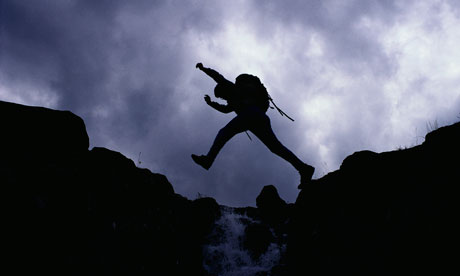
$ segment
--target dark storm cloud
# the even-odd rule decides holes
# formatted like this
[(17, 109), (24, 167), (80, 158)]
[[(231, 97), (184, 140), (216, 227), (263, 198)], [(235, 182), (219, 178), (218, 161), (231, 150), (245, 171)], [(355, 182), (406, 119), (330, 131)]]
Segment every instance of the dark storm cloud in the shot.
[(105, 79), (107, 70), (105, 70), (107, 57), (105, 50), (106, 43), (102, 40), (110, 30), (113, 22), (111, 17), (99, 17), (96, 11), (83, 8), (74, 13), (70, 4), (49, 1), (45, 4), (32, 1), (4, 1), (2, 7), (4, 16), (2, 20), (3, 28), (3, 38), (10, 63), (2, 65), (11, 68), (19, 67), (19, 71), (9, 71), (11, 75), (22, 76), (32, 76), (37, 75), (44, 78), (47, 73), (53, 81), (52, 85), (61, 93), (60, 106), (73, 107), (89, 102), (95, 102), (91, 99), (99, 94), (92, 93), (101, 79)]
[[(240, 73), (247, 72), (259, 75), (281, 107), (297, 121), (292, 123), (269, 110), (273, 127), (280, 140), (303, 159), (317, 168), (317, 177), (337, 168), (344, 157), (356, 150), (367, 148), (376, 149), (394, 134), (385, 126), (394, 111), (391, 107), (397, 96), (384, 94), (384, 85), (400, 73), (398, 59), (384, 48), (380, 33), (402, 23), (417, 1), (300, 1), (92, 1), (16, 1), (0, 0), (0, 96), (27, 104), (38, 104), (60, 109), (69, 109), (85, 119), (92, 146), (102, 146), (122, 152), (141, 166), (167, 175), (177, 192), (193, 198), (199, 193), (215, 197), (220, 203), (239, 206), (255, 204), (255, 198), (264, 185), (274, 184), (287, 201), (295, 200), (299, 178), (296, 171), (287, 163), (267, 150), (255, 137), (250, 141), (244, 133), (236, 136), (224, 148), (210, 171), (204, 171), (190, 160), (190, 153), (206, 154), (216, 134), (233, 116), (216, 113), (205, 104), (202, 97), (205, 93), (212, 94), (214, 82), (194, 68), (196, 61), (215, 68), (232, 81)], [(410, 85), (406, 99), (416, 102), (415, 89)], [(432, 83), (429, 77), (420, 89), (428, 92)], [(456, 106), (449, 108), (449, 116), (457, 116), (458, 98)]]
[[(375, 1), (326, 1), (316, 0), (310, 1), (293, 0), (289, 1), (281, 1), (253, 2), (257, 9), (261, 11), (258, 20), (262, 20), (267, 23), (274, 22), (293, 28), (299, 26), (305, 30), (319, 33), (326, 40), (325, 47), (331, 62), (335, 62), (337, 65), (346, 67), (346, 70), (352, 73), (362, 70), (372, 70), (377, 74), (386, 74), (392, 67), (391, 60), (383, 53), (377, 37), (373, 36), (372, 31), (360, 29), (360, 23), (367, 19), (377, 20), (388, 26), (392, 26), (402, 11), (409, 6), (411, 1), (405, 1), (403, 5), (398, 5), (398, 1), (387, 0)], [(263, 26), (260, 32), (265, 32), (266, 24), (258, 25)]]
[[(193, 71), (196, 60), (190, 61), (186, 55), (192, 54), (181, 34), (191, 28), (199, 29), (201, 35), (210, 35), (219, 25), (220, 9), (214, 9), (212, 4), (203, 5), (193, 2), (149, 1), (135, 1), (128, 4), (124, 1), (48, 1), (44, 2), (28, 1), (1, 1), (1, 70), (4, 82), (27, 84), (37, 89), (31, 93), (57, 94), (57, 103), (49, 103), (50, 107), (71, 110), (85, 119), (92, 146), (104, 146), (120, 151), (145, 165), (178, 175), (169, 178), (192, 180), (191, 185), (202, 182), (190, 172), (190, 144), (195, 146), (194, 138), (200, 123), (200, 114), (196, 115), (193, 127), (183, 126), (184, 122), (176, 116), (184, 91), (175, 91), (184, 71)], [(188, 195), (205, 190), (207, 183), (202, 183), (200, 188), (189, 187)], [(37, 104), (25, 96), (31, 91), (20, 91), (23, 103)], [(138, 152), (143, 152), (139, 159)]]
[[(57, 108), (68, 109), (84, 116), (90, 129), (96, 129), (101, 127), (94, 125), (102, 123), (114, 126), (115, 133), (125, 133), (119, 130), (133, 122), (138, 122), (135, 126), (126, 128), (138, 134), (145, 132), (146, 124), (150, 119), (157, 118), (163, 108), (166, 110), (174, 93), (173, 87), (181, 73), (183, 67), (181, 61), (186, 50), (181, 42), (161, 28), (170, 22), (167, 17), (174, 13), (177, 7), (171, 7), (170, 14), (161, 14), (161, 10), (169, 1), (136, 1), (128, 6), (125, 1), (48, 1), (44, 2), (28, 1), (2, 1), (2, 40), (4, 44), (2, 66), (11, 79), (15, 78), (33, 83), (46, 79), (54, 91), (58, 93)], [(140, 31), (129, 29), (130, 22), (120, 22), (119, 17), (124, 13), (145, 15), (144, 10), (152, 11), (153, 19)], [(111, 116), (105, 116), (104, 123), (90, 114), (99, 110)], [(196, 21), (200, 22), (200, 13), (195, 10)], [(154, 35), (158, 41), (144, 41), (150, 39), (149, 35)], [(128, 24), (127, 30), (120, 30), (122, 24)], [(140, 133), (132, 128), (140, 127)], [(177, 29), (182, 26), (172, 26)], [(96, 140), (97, 144), (104, 142)], [(188, 26), (186, 21), (183, 26)]]
[[(252, 9), (247, 12), (254, 17), (248, 17), (258, 36), (269, 41), (280, 28), (285, 32), (299, 32), (301, 42), (302, 36), (309, 37), (316, 35), (322, 40), (324, 54), (321, 58), (323, 63), (329, 63), (331, 67), (337, 67), (350, 78), (359, 78), (364, 75), (371, 75), (375, 78), (382, 79), (390, 77), (395, 71), (395, 63), (392, 56), (388, 56), (383, 49), (378, 36), (374, 36), (372, 31), (362, 27), (366, 20), (377, 20), (386, 27), (390, 27), (395, 24), (400, 14), (407, 6), (399, 6), (392, 1), (268, 1), (264, 2), (254, 1)], [(381, 120), (385, 120), (388, 111), (381, 106), (377, 106), (372, 114), (358, 109), (348, 113), (337, 114), (337, 120), (330, 125), (321, 127), (334, 129), (335, 138), (325, 137), (323, 142), (328, 144), (329, 149), (336, 152), (335, 160), (339, 162), (347, 155), (359, 149), (360, 141), (369, 140), (369, 133), (359, 133), (360, 124), (365, 124), (362, 118), (366, 117), (369, 124), (381, 125)], [(372, 105), (385, 99), (381, 87), (363, 84), (355, 90), (341, 92), (326, 86), (317, 91), (290, 91), (296, 93), (304, 93), (296, 97), (311, 97), (315, 94), (336, 94), (337, 98), (346, 99), (336, 106), (339, 113), (345, 105), (350, 106), (362, 104)], [(283, 77), (285, 86), (278, 89), (284, 89), (291, 83), (304, 83), (308, 86), (316, 81), (315, 69), (312, 60), (303, 56), (302, 50), (309, 49), (309, 39), (305, 39), (305, 44), (285, 49), (290, 53), (287, 57), (295, 57), (292, 61), (286, 63), (280, 70), (289, 72), (287, 76)], [(281, 133), (286, 132), (294, 133), (298, 130), (292, 129), (286, 124), (274, 122), (275, 126)], [(290, 142), (296, 145), (309, 143), (297, 132), (296, 138), (288, 137)], [(287, 96), (291, 103), (283, 103), (290, 110), (296, 110), (294, 102), (296, 96)], [(372, 93), (364, 99), (358, 93), (367, 88)], [(313, 156), (318, 149), (317, 145), (311, 145), (310, 152)], [(353, 96), (343, 96), (344, 92)], [(273, 76), (273, 80), (280, 76)], [(296, 67), (295, 62), (301, 66)], [(295, 114), (297, 118), (301, 115)], [(336, 167), (338, 163), (331, 166)]]

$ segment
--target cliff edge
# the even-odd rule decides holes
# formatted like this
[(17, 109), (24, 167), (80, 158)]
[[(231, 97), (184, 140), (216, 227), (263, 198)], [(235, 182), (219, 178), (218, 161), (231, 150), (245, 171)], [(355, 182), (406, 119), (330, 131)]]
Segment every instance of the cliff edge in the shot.
[(408, 149), (379, 153), (368, 151), (356, 152), (344, 160), (340, 169), (314, 181), (300, 192), (295, 204), (296, 208), (292, 218), (289, 248), (294, 275), (388, 275), (446, 275), (458, 270), (454, 253), (458, 247), (456, 242), (458, 234), (456, 224), (458, 216), (458, 186), (460, 182), (460, 122), (453, 125), (440, 128), (426, 135), (424, 143)]
[(83, 120), (70, 112), (52, 110), (39, 107), (31, 107), (0, 101), (0, 124), (2, 128), (0, 139), (0, 174), (7, 217), (3, 219), (5, 263), (9, 268), (9, 274), (20, 275), (34, 274), (43, 275), (55, 274), (64, 275), (203, 275), (201, 244), (221, 211), (213, 198), (202, 198), (192, 201), (176, 193), (166, 177), (135, 166), (134, 162), (121, 154), (104, 148), (89, 149), (89, 140)]
[(232, 230), (223, 224), (228, 222), (241, 224), (238, 241), (257, 267), (268, 249), (276, 255), (277, 260), (251, 275), (436, 275), (457, 274), (457, 229), (460, 140), (460, 123), (438, 129), (428, 134), (423, 144), (412, 148), (380, 153), (368, 151), (357, 152), (346, 158), (338, 170), (310, 183), (300, 192), (295, 204), (288, 204), (280, 198), (274, 186), (266, 186), (257, 199), (257, 208), (232, 208), (221, 206), (212, 198), (188, 199), (176, 193), (166, 177), (135, 166), (134, 162), (121, 154), (104, 148), (89, 149), (89, 140), (83, 120), (70, 112), (15, 104), (0, 101), (0, 124), (2, 131), (0, 138), (0, 176), (6, 210), (3, 221), (5, 262), (13, 274), (108, 275), (219, 275), (204, 267), (215, 267), (215, 271), (228, 271), (228, 266), (215, 264), (226, 258), (221, 251), (205, 252), (204, 248), (217, 245), (224, 246), (220, 236)]

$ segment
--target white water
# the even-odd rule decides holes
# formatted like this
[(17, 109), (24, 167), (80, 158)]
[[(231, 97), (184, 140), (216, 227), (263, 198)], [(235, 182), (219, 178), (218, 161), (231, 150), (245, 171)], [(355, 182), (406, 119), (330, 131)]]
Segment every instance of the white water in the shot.
[(222, 211), (222, 217), (217, 221), (214, 231), (211, 235), (212, 243), (204, 247), (204, 267), (212, 276), (243, 276), (270, 275), (270, 271), (273, 266), (279, 264), (281, 255), (285, 250), (286, 246), (272, 243), (264, 254), (257, 260), (253, 260), (250, 256), (249, 252), (243, 249), (241, 244), (244, 237), (244, 232), (247, 225), (256, 221), (245, 215), (237, 214), (232, 212), (231, 208), (227, 208)]

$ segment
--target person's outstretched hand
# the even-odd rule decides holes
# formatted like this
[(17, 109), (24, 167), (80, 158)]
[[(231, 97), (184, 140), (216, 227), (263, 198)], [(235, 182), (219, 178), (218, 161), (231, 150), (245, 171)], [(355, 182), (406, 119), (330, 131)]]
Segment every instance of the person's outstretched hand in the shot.
[(211, 99), (209, 95), (205, 95), (204, 98), (205, 101), (209, 106), (211, 102)]
[(196, 69), (197, 68), (201, 70), (203, 69), (203, 64), (201, 63), (197, 63), (196, 65)]

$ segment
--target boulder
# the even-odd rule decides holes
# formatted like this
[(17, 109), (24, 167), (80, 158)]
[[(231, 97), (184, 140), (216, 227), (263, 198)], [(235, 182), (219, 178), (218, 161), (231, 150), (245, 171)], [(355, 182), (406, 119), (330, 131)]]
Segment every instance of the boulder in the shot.
[(248, 225), (245, 229), (245, 233), (244, 238), (242, 244), (245, 249), (249, 251), (251, 257), (255, 260), (259, 259), (260, 256), (267, 251), (269, 245), (275, 241), (275, 238), (270, 229), (266, 224), (258, 223), (253, 223)]
[(279, 224), (283, 222), (287, 217), (287, 204), (279, 195), (277, 190), (275, 186), (271, 185), (266, 185), (268, 186), (264, 186), (261, 192), (256, 199), (256, 204), (260, 213), (262, 220), (272, 225)]
[(88, 149), (89, 145), (89, 140), (83, 120), (79, 117), (68, 111), (61, 111), (53, 110), (41, 107), (33, 107), (0, 101), (0, 125), (1, 129), (0, 142), (2, 154), (4, 158), (22, 159), (67, 158), (71, 157), (75, 154), (85, 153)]

